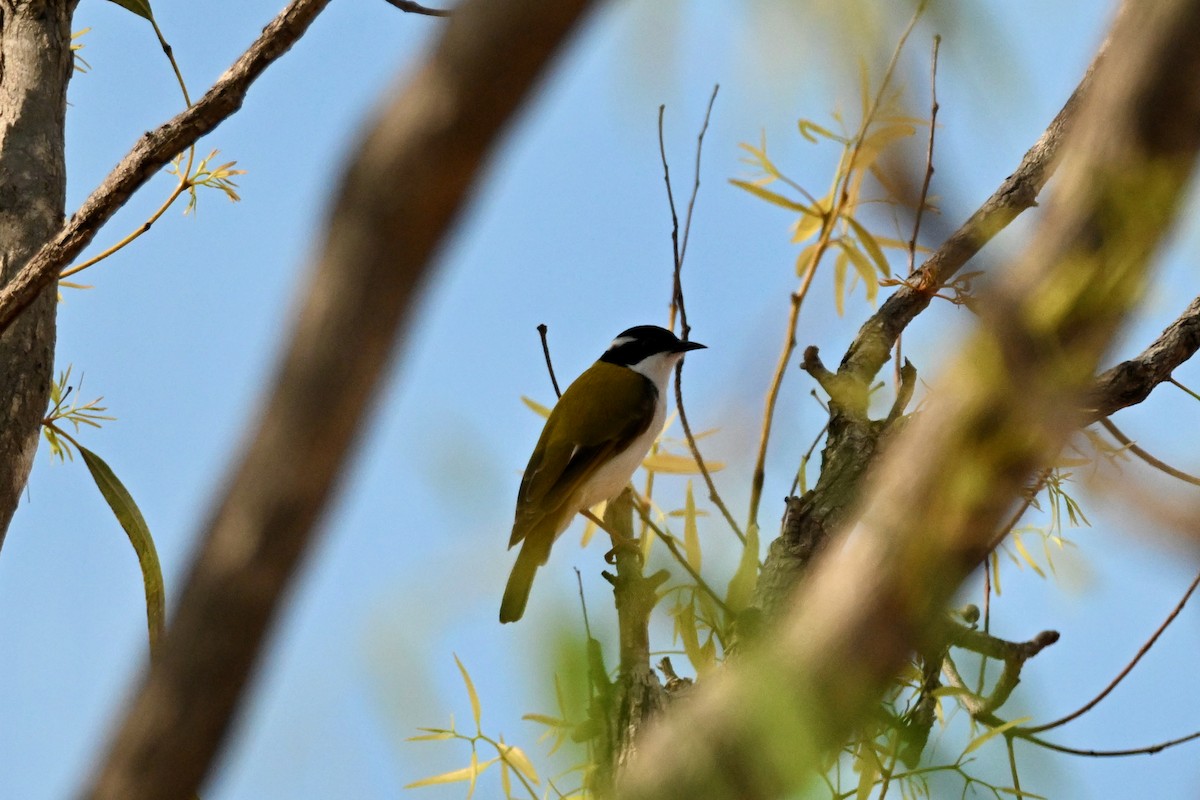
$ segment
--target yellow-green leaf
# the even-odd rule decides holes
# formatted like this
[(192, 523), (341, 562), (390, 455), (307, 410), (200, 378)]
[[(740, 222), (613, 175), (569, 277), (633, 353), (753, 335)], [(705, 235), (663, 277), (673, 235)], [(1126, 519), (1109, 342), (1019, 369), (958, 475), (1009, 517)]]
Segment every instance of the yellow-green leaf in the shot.
[(793, 225), (793, 233), (791, 241), (797, 244), (805, 241), (821, 231), (825, 218), (825, 214), (829, 205), (828, 198), (823, 198), (815, 207), (816, 213), (806, 213), (801, 215)]
[(462, 677), (469, 696), (474, 720), (478, 731), (481, 723), (481, 711), (480, 702), (475, 688), (466, 668), (455, 653), (454, 658)]
[[(642, 463), (644, 468), (652, 472), (668, 474), (698, 474), (700, 470), (694, 458), (690, 455), (680, 455), (658, 452), (647, 456)], [(710, 473), (718, 471), (724, 468), (724, 462), (707, 461), (703, 462)]]
[(403, 788), (408, 789), (418, 788), (427, 786), (445, 784), (472, 780), (476, 773), (476, 769), (473, 765), (432, 776), (408, 784)]
[(873, 303), (876, 298), (879, 284), (874, 268), (870, 262), (856, 246), (852, 241), (843, 238), (838, 240), (838, 244), (854, 266), (857, 274), (863, 281), (867, 301)]
[(848, 257), (843, 249), (835, 259), (834, 266), (834, 291), (835, 309), (838, 316), (844, 315), (844, 303), (846, 276), (848, 263)]
[(812, 215), (816, 213), (804, 205), (750, 182), (736, 179), (729, 179), (731, 183), (766, 201), (789, 210)]
[(871, 795), (876, 779), (880, 773), (881, 767), (877, 754), (870, 743), (864, 742), (859, 747), (854, 766), (860, 775), (856, 793), (856, 800), (867, 800)]
[(675, 627), (687, 657), (698, 673), (707, 666), (704, 662), (704, 656), (699, 643), (699, 633), (693, 603), (686, 603), (679, 606), (675, 611)]
[(879, 271), (880, 276), (885, 278), (890, 275), (890, 266), (879, 244), (871, 233), (855, 219), (851, 216), (844, 217), (849, 224), (859, 242), (874, 262), (876, 267)]
[(796, 266), (797, 276), (803, 277), (811, 265), (812, 260), (821, 244), (818, 242), (807, 246), (801, 250), (797, 257)]
[(77, 447), (94, 481), (119, 523), (126, 533), (135, 551), (142, 574), (146, 608), (150, 650), (152, 657), (156, 654), (165, 625), (165, 600), (164, 583), (160, 563), (151, 533), (138, 507), (130, 494), (111, 469), (97, 454), (81, 446)]
[(455, 734), (449, 731), (439, 731), (406, 738), (406, 741), (414, 742), (421, 741), (438, 741), (456, 738)]
[(686, 490), (684, 525), (684, 547), (687, 561), (692, 568), (698, 572), (701, 568), (702, 554), (698, 534), (697, 518), (692, 481), (689, 479)]
[(746, 539), (738, 568), (728, 585), (726, 603), (730, 610), (735, 614), (747, 607), (753, 595), (757, 582), (759, 566), (759, 545), (758, 526), (751, 524), (746, 532)]
[(865, 167), (875, 161), (882, 152), (891, 144), (900, 139), (910, 137), (915, 134), (915, 128), (908, 124), (895, 124), (878, 129), (865, 138), (859, 149), (858, 166)]
[(1014, 531), (1012, 535), (1013, 543), (1023, 559), (1034, 571), (1040, 577), (1045, 578), (1046, 575), (1034, 559), (1025, 546), (1019, 533)]
[(521, 399), (524, 404), (544, 419), (550, 417), (551, 409), (537, 402), (526, 396), (522, 396)]
[(560, 728), (570, 728), (574, 726), (568, 720), (535, 713), (528, 713), (521, 716), (523, 720), (533, 721), (549, 727)]
[(844, 141), (843, 138), (837, 135), (828, 129), (810, 120), (802, 119), (798, 121), (799, 133), (806, 139), (814, 143), (818, 143), (819, 139), (813, 135), (814, 133), (821, 137), (838, 142)]
[(514, 745), (501, 744), (503, 761), (515, 769), (535, 785), (540, 785), (540, 780), (533, 765), (521, 748)]
[(110, 1), (128, 10), (137, 15), (149, 20), (153, 20), (153, 14), (148, 0), (112, 0)]
[(1012, 720), (1001, 725), (990, 729), (974, 739), (968, 745), (964, 750), (962, 755), (966, 755), (976, 750), (997, 736), (1032, 719), (1031, 715)]

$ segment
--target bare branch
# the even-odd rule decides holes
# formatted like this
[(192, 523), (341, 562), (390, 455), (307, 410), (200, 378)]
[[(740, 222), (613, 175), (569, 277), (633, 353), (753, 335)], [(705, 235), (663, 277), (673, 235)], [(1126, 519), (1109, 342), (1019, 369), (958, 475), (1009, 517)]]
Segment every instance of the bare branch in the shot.
[(384, 0), (391, 5), (404, 12), (437, 17), (447, 17), (451, 16), (452, 11), (429, 8), (411, 0)]
[(1200, 486), (1200, 479), (1169, 465), (1157, 458), (1130, 439), (1109, 419), (1105, 418), (1099, 422), (1125, 449), (1149, 465), (1172, 477), (1191, 485)]
[(1057, 167), (1057, 158), (1067, 131), (1109, 46), (1107, 39), (1102, 45), (1073, 93), (1036, 143), (1026, 153), (1017, 167), (983, 205), (931, 255), (905, 285), (898, 289), (861, 328), (843, 360), (838, 372), (848, 372), (864, 382), (870, 382), (886, 361), (896, 339), (912, 320), (928, 306), (937, 290), (946, 283), (997, 234), (1025, 210), (1036, 205), (1036, 198)]
[(1159, 626), (1137, 652), (1133, 658), (1109, 684), (1093, 698), (1075, 711), (1045, 724), (1021, 728), (1022, 733), (1035, 734), (1058, 727), (1070, 722), (1088, 712), (1106, 697), (1134, 668), (1183, 609), (1200, 583), (1200, 573), (1189, 586), (1180, 600)]
[(1169, 379), (1173, 370), (1191, 358), (1200, 348), (1200, 297), (1196, 297), (1177, 320), (1167, 327), (1159, 337), (1136, 358), (1119, 363), (1099, 376), (1088, 403), (1088, 421), (1093, 422), (1108, 416), (1123, 408), (1142, 402), (1158, 384)]
[(100, 229), (133, 194), (175, 156), (216, 127), (240, 108), (251, 85), (267, 67), (286, 52), (305, 32), (313, 20), (331, 0), (293, 0), (265, 29), (251, 46), (194, 105), (155, 130), (144, 134), (55, 236), (38, 251), (0, 292), (0, 332), (6, 329), (21, 311), (35, 299), (40, 291), (57, 280), (59, 272), (89, 244)]
[(543, 323), (537, 326), (541, 341), (544, 356), (548, 372), (557, 398), (561, 398), (562, 393), (556, 377), (552, 362), (548, 344), (548, 327)]
[(426, 62), (380, 111), (343, 178), (311, 278), (301, 283), (310, 287), (287, 350), (254, 428), (255, 437), (230, 477), (208, 525), (162, 649), (132, 704), (88, 797), (127, 800), (193, 797), (223, 740), (256, 661), (258, 651), (367, 416), (398, 332), (435, 250), (458, 215), (502, 128), (528, 94), (542, 70), (590, 4), (585, 0), (475, 0), (458, 8)]

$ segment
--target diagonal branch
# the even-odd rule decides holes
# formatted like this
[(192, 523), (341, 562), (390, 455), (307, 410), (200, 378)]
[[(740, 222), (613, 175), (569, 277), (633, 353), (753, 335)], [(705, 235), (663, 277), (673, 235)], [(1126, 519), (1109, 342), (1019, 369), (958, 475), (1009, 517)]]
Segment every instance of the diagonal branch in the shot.
[(1025, 154), (1017, 167), (985, 202), (922, 265), (862, 326), (844, 357), (838, 372), (851, 375), (864, 383), (869, 383), (886, 362), (897, 337), (930, 303), (938, 289), (946, 283), (998, 233), (1024, 211), (1035, 206), (1038, 195), (1054, 173), (1063, 141), (1109, 45), (1107, 38), (1099, 49), (1073, 93), (1039, 139)]
[(252, 83), (299, 39), (331, 0), (293, 0), (265, 29), (251, 46), (193, 106), (152, 131), (144, 134), (52, 239), (40, 248), (0, 292), (0, 332), (6, 330), (16, 317), (47, 287), (57, 280), (59, 272), (89, 244), (100, 229), (133, 194), (174, 157), (239, 110)]
[(1136, 358), (1119, 363), (1099, 376), (1090, 399), (1087, 421), (1092, 422), (1106, 417), (1121, 409), (1144, 401), (1158, 384), (1169, 379), (1173, 370), (1195, 355), (1200, 348), (1200, 297), (1196, 297), (1180, 316), (1148, 347)]
[(589, 5), (588, 0), (473, 0), (458, 7), (432, 53), (403, 89), (388, 96), (343, 177), (311, 277), (288, 347), (252, 429), (254, 438), (234, 469), (208, 523), (161, 651), (134, 700), (86, 797), (131, 800), (193, 797), (225, 738), (276, 612), (339, 480), (370, 408), (399, 331), (434, 254), (458, 216), (495, 142), (550, 60)]

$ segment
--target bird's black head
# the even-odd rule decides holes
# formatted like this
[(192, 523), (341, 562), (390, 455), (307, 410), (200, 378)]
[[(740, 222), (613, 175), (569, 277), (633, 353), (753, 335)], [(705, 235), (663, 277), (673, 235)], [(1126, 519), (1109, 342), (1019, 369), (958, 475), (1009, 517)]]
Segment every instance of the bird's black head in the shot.
[(623, 366), (634, 366), (650, 356), (667, 353), (682, 353), (692, 350), (705, 348), (705, 345), (695, 342), (679, 340), (672, 332), (661, 327), (650, 325), (642, 325), (629, 328), (617, 336), (600, 360), (606, 362)]

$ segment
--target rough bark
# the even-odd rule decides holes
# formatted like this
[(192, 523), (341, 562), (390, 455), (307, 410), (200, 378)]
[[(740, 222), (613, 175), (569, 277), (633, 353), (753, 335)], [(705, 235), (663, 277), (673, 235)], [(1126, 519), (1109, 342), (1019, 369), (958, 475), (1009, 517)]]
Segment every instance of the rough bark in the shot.
[[(70, 47), (70, 22), (77, 0), (0, 0), (0, 288), (7, 284), (26, 261), (62, 224), (65, 200), (64, 126), (67, 88), (73, 62)], [(56, 292), (52, 286), (38, 293), (23, 318), (0, 335), (0, 546), (29, 475), (38, 442), (52, 377), (56, 324)]]
[(207, 526), (163, 646), (132, 703), (87, 797), (126, 800), (190, 797), (199, 788), (227, 732), (273, 618), (370, 411), (371, 402), (416, 291), (438, 247), (468, 199), (487, 155), (551, 58), (590, 3), (586, 0), (478, 0), (459, 5), (429, 58), (382, 109), (343, 178), (329, 222), (287, 350), (254, 424), (254, 438), (238, 462)]

